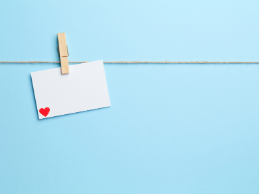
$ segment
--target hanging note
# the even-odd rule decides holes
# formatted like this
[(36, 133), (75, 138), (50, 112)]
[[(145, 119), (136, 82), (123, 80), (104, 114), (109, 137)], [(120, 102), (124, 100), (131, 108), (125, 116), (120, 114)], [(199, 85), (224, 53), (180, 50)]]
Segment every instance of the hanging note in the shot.
[(106, 80), (104, 68), (103, 61), (96, 61), (94, 62), (84, 63), (76, 65), (70, 65), (70, 74), (62, 75), (60, 72), (60, 68), (58, 68), (41, 71), (31, 73), (32, 80), (37, 107), (39, 119), (47, 118), (57, 116), (73, 113), (95, 109), (106, 107), (110, 107), (110, 102)]

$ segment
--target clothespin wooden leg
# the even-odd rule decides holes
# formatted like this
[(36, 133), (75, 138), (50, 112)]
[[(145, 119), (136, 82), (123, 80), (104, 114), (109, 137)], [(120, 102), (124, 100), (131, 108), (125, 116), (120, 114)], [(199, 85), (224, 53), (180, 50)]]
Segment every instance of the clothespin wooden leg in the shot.
[(60, 59), (61, 65), (61, 73), (64, 74), (68, 74), (69, 72), (69, 67), (68, 58), (69, 54), (68, 53), (68, 49), (66, 44), (66, 40), (65, 33), (58, 33), (59, 50)]
[(64, 74), (68, 74), (69, 72), (69, 68), (68, 57), (62, 57), (61, 59), (60, 57), (61, 65), (61, 73)]

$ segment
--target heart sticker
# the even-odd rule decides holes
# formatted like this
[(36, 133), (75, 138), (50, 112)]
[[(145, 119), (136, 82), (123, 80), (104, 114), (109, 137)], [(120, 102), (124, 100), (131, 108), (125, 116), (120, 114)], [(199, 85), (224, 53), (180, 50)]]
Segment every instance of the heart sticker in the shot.
[(46, 109), (41, 108), (39, 111), (42, 115), (46, 117), (49, 113), (50, 112), (50, 108), (48, 107), (44, 108)]

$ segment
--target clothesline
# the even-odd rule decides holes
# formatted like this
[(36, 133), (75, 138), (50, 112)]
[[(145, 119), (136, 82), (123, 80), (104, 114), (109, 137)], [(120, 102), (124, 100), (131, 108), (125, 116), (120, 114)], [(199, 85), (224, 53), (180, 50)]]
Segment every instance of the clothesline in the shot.
[[(109, 64), (259, 64), (259, 62), (218, 62), (200, 61), (104, 61), (104, 63)], [(21, 63), (25, 64), (34, 63), (60, 63), (60, 61), (0, 61), (0, 63), (9, 63), (16, 64)], [(69, 63), (85, 63), (89, 61), (87, 61), (69, 61)]]

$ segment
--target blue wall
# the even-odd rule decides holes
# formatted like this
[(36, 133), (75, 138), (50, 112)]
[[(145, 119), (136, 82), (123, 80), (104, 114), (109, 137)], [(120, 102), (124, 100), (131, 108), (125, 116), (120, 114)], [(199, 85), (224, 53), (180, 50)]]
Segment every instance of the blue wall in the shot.
[[(0, 194), (69, 194), (74, 193), (115, 194), (179, 194), (231, 194), (259, 194), (259, 154), (259, 119), (259, 65), (200, 65), (168, 65), (154, 64), (140, 65), (104, 64), (112, 107), (46, 119), (38, 120), (30, 74), (32, 72), (58, 67), (58, 64), (0, 64)], [(26, 0), (21, 2), (11, 1), (2, 2), (0, 8), (1, 25), (0, 36), (0, 60), (34, 60), (57, 61), (57, 33), (66, 32), (71, 61), (85, 60), (90, 61), (101, 59), (105, 61), (119, 60), (196, 61), (259, 61), (258, 10), (259, 2), (254, 0), (241, 1), (227, 0), (195, 1), (187, 0), (171, 1), (167, 0), (155, 1), (85, 1), (81, 0), (69, 1), (38, 1)]]

